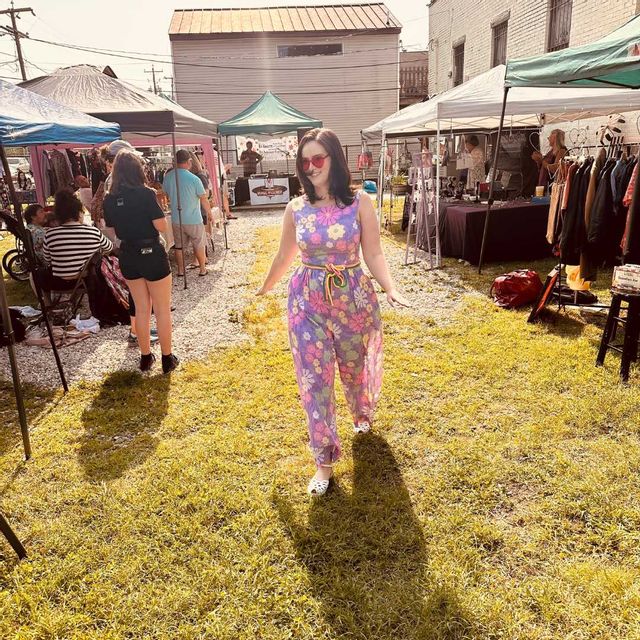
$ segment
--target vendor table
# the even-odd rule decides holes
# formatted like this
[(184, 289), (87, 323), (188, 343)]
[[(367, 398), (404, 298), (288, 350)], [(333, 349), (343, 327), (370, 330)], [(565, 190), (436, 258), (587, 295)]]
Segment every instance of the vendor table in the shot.
[[(528, 260), (549, 257), (551, 249), (546, 240), (546, 233), (549, 205), (545, 204), (533, 204), (527, 201), (519, 202), (494, 203), (491, 215), (484, 260), (488, 262)], [(475, 203), (450, 203), (441, 207), (440, 227), (443, 256), (461, 258), (473, 264), (478, 264), (486, 215), (486, 206)]]

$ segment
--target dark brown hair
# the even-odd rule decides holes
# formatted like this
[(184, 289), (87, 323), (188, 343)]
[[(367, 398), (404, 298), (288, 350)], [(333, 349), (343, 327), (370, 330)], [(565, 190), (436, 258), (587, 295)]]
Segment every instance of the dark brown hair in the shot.
[(313, 185), (303, 169), (303, 149), (308, 142), (315, 140), (325, 149), (331, 160), (331, 165), (329, 175), (329, 193), (336, 201), (339, 206), (350, 206), (354, 200), (354, 194), (351, 185), (351, 176), (341, 143), (336, 135), (332, 130), (324, 128), (316, 128), (307, 132), (300, 141), (297, 152), (296, 165), (297, 174), (310, 202), (313, 204), (318, 198)]
[(128, 188), (145, 187), (145, 177), (144, 168), (139, 156), (129, 151), (122, 150), (116, 156), (112, 171), (112, 183), (110, 189), (110, 193), (117, 194)]
[(54, 210), (56, 219), (61, 224), (72, 221), (80, 221), (81, 215), (83, 210), (83, 206), (80, 200), (75, 196), (71, 190), (64, 189), (56, 192), (54, 202)]
[(31, 204), (25, 209), (24, 216), (25, 220), (30, 224), (32, 223), (34, 217), (37, 215), (39, 211), (43, 209), (43, 206), (37, 203)]

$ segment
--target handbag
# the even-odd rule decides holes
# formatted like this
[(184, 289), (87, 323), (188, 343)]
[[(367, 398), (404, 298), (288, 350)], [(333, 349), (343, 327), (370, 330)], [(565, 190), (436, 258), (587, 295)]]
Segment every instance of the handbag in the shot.
[(494, 281), (489, 292), (493, 299), (495, 304), (501, 307), (510, 309), (520, 307), (535, 302), (542, 291), (543, 286), (539, 276), (535, 271), (527, 269), (522, 269), (503, 274), (497, 277)]

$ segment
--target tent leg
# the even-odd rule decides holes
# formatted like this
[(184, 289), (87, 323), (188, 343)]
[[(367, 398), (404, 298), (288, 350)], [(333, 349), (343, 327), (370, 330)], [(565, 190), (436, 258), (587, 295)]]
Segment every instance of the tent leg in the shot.
[(437, 136), (436, 151), (438, 160), (436, 168), (436, 204), (434, 212), (435, 238), (436, 268), (441, 268), (441, 255), (440, 238), (439, 221), (440, 201), (441, 179), (441, 164), (442, 156), (440, 152), (440, 135), (441, 137), (440, 120), (438, 116), (437, 123)]
[[(217, 190), (219, 208), (223, 222), (223, 230), (225, 246), (225, 249), (228, 249), (228, 242), (226, 218), (226, 214), (224, 210), (224, 195), (222, 191), (223, 179), (223, 161), (221, 155), (221, 144), (218, 144), (216, 151), (216, 155), (218, 170), (218, 184), (219, 186)], [(219, 139), (216, 140), (220, 143)]]
[[(43, 317), (45, 325), (51, 345), (54, 357), (64, 391), (68, 393), (68, 386), (57, 347), (56, 347), (52, 329), (48, 316), (44, 311), (46, 307), (42, 290), (39, 283), (34, 278), (34, 286), (41, 310), (43, 310)], [(36, 264), (35, 254), (32, 245), (30, 232), (25, 227), (21, 212), (21, 206), (18, 200), (12, 180), (8, 180), (8, 187), (14, 208), (16, 218), (25, 239), (28, 261), (30, 267)], [(11, 176), (4, 148), (0, 143), (0, 161), (3, 167), (5, 175)]]
[(182, 210), (179, 183), (179, 179), (176, 152), (177, 154), (175, 134), (176, 133), (172, 132), (172, 147), (174, 162), (174, 175), (176, 186), (176, 196), (179, 222), (180, 242), (182, 255), (184, 286), (185, 291), (188, 287), (187, 282), (187, 273), (185, 255), (185, 248), (182, 219)]
[(17, 361), (15, 353), (15, 338), (11, 322), (10, 314), (7, 301), (2, 269), (0, 267), (0, 310), (2, 317), (4, 332), (8, 340), (8, 351), (12, 375), (15, 396), (21, 430), (24, 450), (26, 460), (30, 459), (31, 455), (31, 449), (30, 440), (22, 388)]
[(11, 528), (9, 524), (2, 514), (0, 512), (0, 530), (18, 556), (21, 560), (27, 557), (27, 553), (24, 547)]
[(484, 258), (488, 233), (490, 215), (493, 202), (494, 185), (497, 175), (497, 165), (501, 140), (502, 136), (507, 99), (508, 97), (509, 87), (505, 87), (501, 115), (493, 158), (488, 202), (480, 254), (478, 268), (478, 273), (481, 275)]

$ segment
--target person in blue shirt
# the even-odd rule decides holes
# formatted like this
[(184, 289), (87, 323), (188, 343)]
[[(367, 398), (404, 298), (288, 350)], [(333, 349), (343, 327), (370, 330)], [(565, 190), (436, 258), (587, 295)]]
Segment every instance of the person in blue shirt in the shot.
[[(201, 206), (210, 221), (212, 221), (212, 213), (205, 189), (201, 180), (190, 171), (191, 161), (188, 151), (180, 149), (176, 154), (176, 162), (177, 168), (166, 173), (163, 183), (163, 189), (167, 194), (170, 200), (171, 206), (175, 253), (178, 267), (178, 276), (184, 276), (183, 240), (191, 241), (198, 264), (200, 276), (207, 276), (205, 248), (206, 244), (206, 234), (201, 212)], [(179, 223), (180, 219), (178, 213), (178, 197), (176, 181), (179, 185), (182, 226), (182, 235)]]

